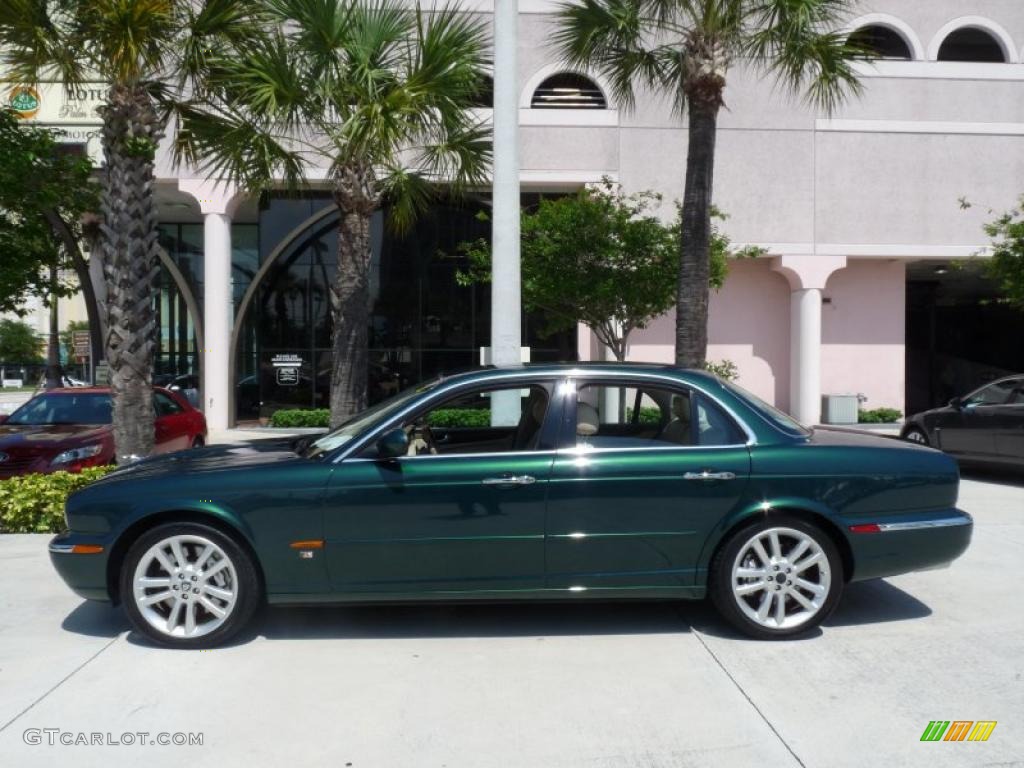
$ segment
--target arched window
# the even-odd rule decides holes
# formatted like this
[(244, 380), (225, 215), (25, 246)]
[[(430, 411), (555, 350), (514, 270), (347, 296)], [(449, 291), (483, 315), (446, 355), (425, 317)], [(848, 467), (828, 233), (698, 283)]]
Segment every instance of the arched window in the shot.
[(985, 30), (973, 27), (964, 27), (951, 32), (943, 41), (938, 51), (937, 60), (942, 61), (973, 62), (1002, 63), (1006, 62), (1006, 55), (1000, 44), (992, 34)]
[(532, 95), (531, 108), (538, 109), (607, 109), (607, 104), (601, 89), (590, 79), (574, 73), (560, 73), (547, 78), (537, 88)]
[(473, 107), (480, 109), (492, 109), (494, 98), (494, 86), (493, 77), (487, 75), (483, 75), (476, 94), (473, 99)]
[(909, 45), (900, 33), (886, 26), (878, 25), (868, 25), (858, 29), (849, 36), (849, 43), (877, 58), (887, 60), (911, 60), (913, 56)]

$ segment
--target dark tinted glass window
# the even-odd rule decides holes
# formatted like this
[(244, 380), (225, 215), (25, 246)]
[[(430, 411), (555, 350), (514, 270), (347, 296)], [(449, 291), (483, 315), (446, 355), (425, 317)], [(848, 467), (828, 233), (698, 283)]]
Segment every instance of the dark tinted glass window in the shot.
[(875, 25), (860, 28), (850, 35), (849, 43), (859, 48), (871, 56), (883, 59), (896, 60), (912, 60), (911, 48), (899, 33), (887, 27)]
[(937, 59), (941, 61), (980, 62), (999, 63), (1005, 62), (1005, 55), (1000, 45), (992, 35), (984, 30), (972, 28), (962, 28), (951, 33), (945, 39), (940, 47)]
[(10, 415), (6, 423), (23, 425), (42, 424), (111, 424), (111, 399), (109, 394), (101, 393), (84, 393), (82, 394), (45, 394), (36, 397)]
[(981, 388), (970, 395), (965, 399), (965, 404), (970, 405), (997, 405), (1006, 403), (1013, 391), (1015, 382), (1012, 380), (1004, 380), (1006, 381), (997, 382)]
[(160, 392), (154, 392), (154, 410), (157, 417), (166, 416), (181, 412), (182, 408), (168, 396)]

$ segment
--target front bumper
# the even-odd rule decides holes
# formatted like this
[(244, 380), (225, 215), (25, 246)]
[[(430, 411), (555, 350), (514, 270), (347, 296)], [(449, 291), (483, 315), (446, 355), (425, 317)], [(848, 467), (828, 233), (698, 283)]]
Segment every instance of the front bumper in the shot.
[(854, 569), (851, 581), (857, 581), (892, 576), (915, 571), (936, 569), (946, 566), (963, 554), (968, 547), (973, 533), (973, 518), (967, 513), (955, 508), (932, 513), (897, 516), (878, 522), (878, 532), (854, 533), (847, 530), (854, 561)]
[[(51, 561), (55, 569), (67, 585), (77, 594), (85, 599), (111, 602), (107, 579), (107, 566), (109, 561), (111, 542), (101, 536), (64, 532), (52, 538), (48, 546)], [(91, 551), (100, 546), (100, 552)], [(75, 546), (79, 547), (79, 551), (75, 551)]]

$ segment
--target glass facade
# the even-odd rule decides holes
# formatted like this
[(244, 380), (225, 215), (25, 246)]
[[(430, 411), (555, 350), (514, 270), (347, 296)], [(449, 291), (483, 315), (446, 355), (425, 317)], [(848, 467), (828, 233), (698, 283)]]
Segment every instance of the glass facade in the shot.
[[(459, 243), (489, 237), (490, 224), (477, 218), (481, 204), (439, 205), (421, 217), (410, 231), (400, 235), (385, 226), (383, 214), (376, 215), (372, 224), (372, 239), (369, 398), (372, 403), (418, 381), (479, 365), (480, 347), (489, 345), (490, 323), (489, 285), (460, 286), (454, 276), (466, 264), (456, 251)], [(238, 420), (249, 420), (286, 407), (328, 407), (331, 364), (331, 326), (329, 286), (336, 273), (337, 217), (333, 210), (274, 257), (242, 320), (236, 363), (236, 407)], [(267, 198), (260, 214), (260, 260), (270, 258), (279, 242), (303, 221), (333, 202), (325, 196)], [(523, 317), (524, 342), (535, 361), (576, 359), (576, 331), (540, 338), (538, 317), (527, 315)], [(282, 368), (293, 371), (282, 376)]]

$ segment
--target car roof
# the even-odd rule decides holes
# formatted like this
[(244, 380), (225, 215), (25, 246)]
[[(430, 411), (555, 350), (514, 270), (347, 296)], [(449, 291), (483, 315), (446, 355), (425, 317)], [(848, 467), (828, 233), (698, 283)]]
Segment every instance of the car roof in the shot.
[(545, 363), (528, 363), (517, 365), (478, 367), (452, 374), (441, 374), (440, 379), (446, 382), (484, 380), (503, 377), (512, 374), (520, 374), (533, 376), (554, 375), (558, 376), (579, 375), (630, 375), (645, 374), (666, 376), (683, 381), (699, 380), (708, 383), (718, 381), (718, 377), (704, 370), (690, 369), (666, 363), (651, 362), (585, 361), (579, 362)]

